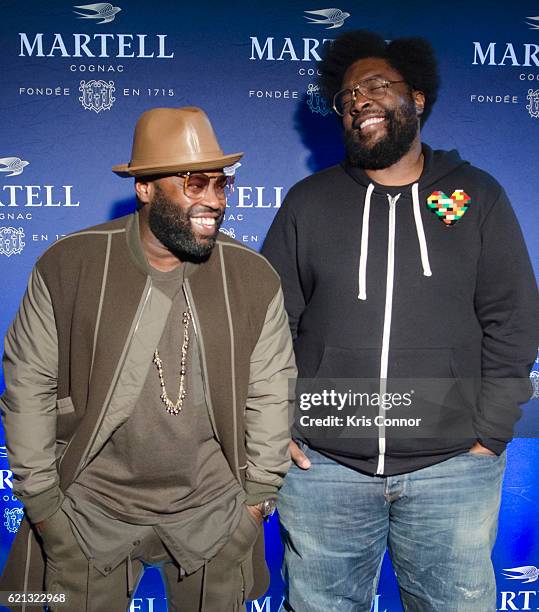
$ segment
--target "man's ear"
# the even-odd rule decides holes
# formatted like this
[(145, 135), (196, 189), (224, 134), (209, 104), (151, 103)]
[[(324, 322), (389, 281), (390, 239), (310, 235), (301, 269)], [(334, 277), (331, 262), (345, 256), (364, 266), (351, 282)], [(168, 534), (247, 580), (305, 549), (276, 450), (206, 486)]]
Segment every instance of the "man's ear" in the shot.
[(425, 96), (423, 92), (414, 89), (413, 93), (413, 97), (415, 105), (417, 115), (420, 116), (422, 115), (424, 111), (425, 101)]
[(141, 179), (137, 178), (135, 180), (135, 190), (137, 197), (140, 202), (144, 204), (149, 202), (151, 194), (151, 182)]

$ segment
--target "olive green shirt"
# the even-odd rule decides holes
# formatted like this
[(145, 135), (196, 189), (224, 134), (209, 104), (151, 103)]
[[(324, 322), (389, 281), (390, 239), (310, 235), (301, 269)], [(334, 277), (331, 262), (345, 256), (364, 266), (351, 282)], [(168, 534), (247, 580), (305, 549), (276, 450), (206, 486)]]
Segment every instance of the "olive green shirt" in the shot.
[[(190, 322), (185, 381), (186, 393), (181, 412), (176, 415), (170, 415), (160, 397), (162, 391), (156, 365), (152, 364), (136, 405), (130, 418), (112, 434), (99, 453), (85, 468), (67, 491), (64, 506), (83, 550), (103, 572), (121, 562), (149, 529), (154, 529), (186, 573), (195, 571), (216, 554), (238, 523), (245, 494), (232, 473), (213, 432), (204, 395), (199, 351), (195, 332)], [(158, 346), (168, 398), (176, 402), (179, 390), (181, 349), (184, 338), (183, 314), (188, 309), (182, 286), (184, 269), (182, 265), (170, 272), (151, 271), (153, 286), (172, 299), (172, 307)]]

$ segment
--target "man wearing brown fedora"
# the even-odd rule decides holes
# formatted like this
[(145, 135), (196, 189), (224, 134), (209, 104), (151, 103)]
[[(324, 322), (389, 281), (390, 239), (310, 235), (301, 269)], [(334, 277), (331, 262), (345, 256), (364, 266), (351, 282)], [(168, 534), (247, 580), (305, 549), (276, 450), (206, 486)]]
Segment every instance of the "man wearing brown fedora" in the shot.
[(25, 506), (25, 514), (0, 583), (0, 591), (49, 592), (50, 610), (112, 612), (126, 609), (146, 564), (158, 566), (165, 582), (169, 610), (221, 612), (241, 610), (245, 600), (261, 596), (267, 587), (262, 521), (274, 511), (276, 494), (287, 468), (289, 380), (296, 376), (291, 341), (278, 277), (264, 258), (218, 232), (233, 179), (233, 166), (243, 154), (223, 154), (207, 116), (199, 108), (157, 108), (144, 113), (137, 123), (130, 163), (112, 168), (118, 175), (134, 177), (138, 212), (71, 235), (55, 243), (36, 264), (20, 309), (6, 336), (4, 361), (6, 390), (0, 402), (15, 493)]

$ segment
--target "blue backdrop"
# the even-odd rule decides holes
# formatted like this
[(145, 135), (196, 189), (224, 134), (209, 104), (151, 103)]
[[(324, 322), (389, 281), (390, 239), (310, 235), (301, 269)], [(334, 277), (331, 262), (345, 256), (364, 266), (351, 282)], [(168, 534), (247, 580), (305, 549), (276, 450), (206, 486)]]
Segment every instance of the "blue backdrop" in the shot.
[[(346, 29), (371, 28), (390, 38), (411, 35), (427, 36), (438, 53), (443, 82), (439, 100), (424, 130), (424, 140), (435, 148), (458, 148), (462, 157), (492, 173), (505, 186), (522, 224), (534, 265), (538, 265), (537, 216), (539, 137), (539, 5), (535, 2), (506, 3), (498, 0), (442, 3), (386, 0), (383, 4), (343, 1), (335, 8), (320, 0), (302, 1), (180, 3), (168, 1), (117, 0), (120, 4), (81, 8), (65, 1), (2, 1), (0, 31), (0, 259), (2, 286), (0, 334), (4, 335), (24, 292), (27, 278), (36, 258), (62, 234), (124, 214), (134, 207), (132, 182), (112, 175), (110, 166), (129, 160), (133, 128), (138, 116), (150, 107), (197, 105), (207, 110), (225, 151), (246, 151), (236, 178), (238, 187), (229, 204), (222, 230), (257, 250), (288, 187), (306, 175), (339, 161), (342, 155), (338, 122), (318, 95), (316, 84), (317, 63), (322, 46)], [(510, 445), (499, 532), (494, 558), (499, 590), (497, 610), (539, 610), (538, 441), (531, 437), (517, 439)], [(23, 511), (11, 491), (12, 479), (0, 430), (0, 568), (4, 562)], [(250, 605), (252, 612), (280, 610), (282, 586), (279, 575), (280, 544), (274, 521), (269, 526), (268, 553), (273, 579), (268, 596)], [(158, 612), (167, 609), (157, 572), (149, 570), (139, 589), (131, 609)], [(386, 560), (374, 611), (401, 611), (391, 565)], [(509, 579), (507, 569), (530, 566), (529, 578)], [(334, 8), (330, 20), (306, 12)]]

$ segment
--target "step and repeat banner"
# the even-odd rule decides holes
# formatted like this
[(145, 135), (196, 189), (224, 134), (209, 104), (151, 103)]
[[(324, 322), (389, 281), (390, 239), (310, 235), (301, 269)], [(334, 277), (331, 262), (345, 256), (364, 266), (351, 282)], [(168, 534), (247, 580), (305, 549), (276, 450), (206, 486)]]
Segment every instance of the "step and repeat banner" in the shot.
[[(0, 333), (3, 337), (16, 311), (33, 264), (43, 251), (64, 234), (129, 213), (134, 208), (133, 182), (113, 175), (110, 166), (129, 161), (134, 122), (149, 107), (197, 105), (208, 113), (224, 151), (245, 151), (221, 230), (253, 249), (260, 249), (269, 226), (288, 189), (302, 177), (340, 161), (342, 152), (339, 124), (317, 89), (317, 66), (323, 47), (346, 29), (369, 28), (389, 38), (417, 35), (428, 37), (438, 54), (443, 82), (439, 98), (422, 136), (433, 148), (458, 149), (463, 158), (490, 172), (506, 187), (524, 231), (532, 259), (537, 266), (539, 123), (539, 4), (532, 2), (507, 3), (498, 0), (433, 4), (427, 1), (341, 2), (336, 6), (317, 0), (259, 2), (219, 1), (193, 2), (117, 0), (112, 4), (4, 0), (0, 5), (0, 259), (1, 281)], [(516, 439), (509, 448), (498, 541), (493, 555), (499, 590), (497, 610), (539, 610), (539, 441), (529, 437)], [(14, 496), (3, 434), (0, 430), (0, 565), (1, 569), (22, 516), (21, 506)], [(279, 572), (281, 548), (275, 519), (268, 526), (267, 555), (273, 577), (268, 595), (248, 605), (248, 612), (276, 612), (281, 608), (283, 587)], [(147, 570), (130, 609), (146, 612), (166, 611), (163, 589), (156, 570)], [(390, 561), (385, 560), (374, 612), (400, 612), (401, 607)]]

